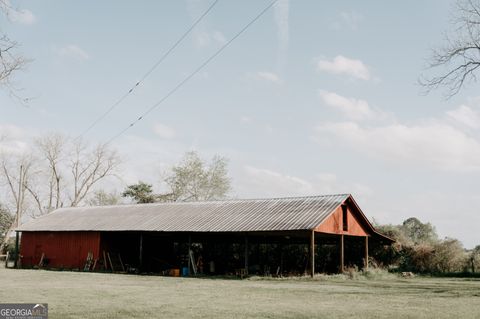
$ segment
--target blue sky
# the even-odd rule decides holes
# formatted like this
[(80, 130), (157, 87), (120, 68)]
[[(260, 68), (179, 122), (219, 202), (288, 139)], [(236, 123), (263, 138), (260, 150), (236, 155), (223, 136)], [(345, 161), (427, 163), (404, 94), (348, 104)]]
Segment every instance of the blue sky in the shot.
[[(480, 122), (478, 84), (473, 83), (447, 101), (439, 90), (424, 96), (416, 81), (424, 70), (431, 48), (442, 44), (445, 32), (450, 29), (452, 1), (420, 1), (386, 2), (281, 0), (204, 69), (142, 121), (112, 143), (124, 157), (122, 180), (113, 186), (120, 190), (124, 185), (141, 180), (159, 185), (162, 171), (178, 161), (184, 152), (194, 149), (206, 158), (219, 154), (229, 158), (233, 188), (232, 197), (292, 196), (331, 193), (352, 193), (368, 216), (381, 223), (399, 223), (411, 216), (434, 223), (440, 235), (460, 238), (468, 248), (480, 243), (476, 228), (480, 223), (477, 211), (480, 164)], [(0, 28), (22, 44), (22, 53), (33, 60), (26, 71), (16, 76), (15, 81), (24, 96), (33, 97), (28, 107), (21, 106), (4, 91), (0, 91), (0, 131), (9, 136), (11, 145), (19, 145), (39, 134), (56, 131), (75, 137), (83, 131), (142, 76), (212, 2), (205, 0), (136, 2), (132, 1), (11, 1), (21, 12), (9, 20), (2, 17)], [(210, 13), (159, 67), (126, 100), (84, 137), (93, 142), (103, 142), (115, 135), (157, 101), (224, 44), (270, 2), (220, 0)]]

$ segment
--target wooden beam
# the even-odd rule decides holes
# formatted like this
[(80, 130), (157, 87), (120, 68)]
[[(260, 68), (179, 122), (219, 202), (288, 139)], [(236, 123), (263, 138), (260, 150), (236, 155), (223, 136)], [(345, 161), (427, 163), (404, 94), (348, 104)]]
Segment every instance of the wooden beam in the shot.
[(315, 231), (313, 230), (311, 231), (310, 242), (310, 263), (311, 269), (310, 274), (311, 272), (311, 277), (313, 278), (315, 274)]
[(365, 237), (365, 270), (368, 270), (369, 262), (369, 249), (368, 245), (369, 245), (368, 235), (366, 236)]
[(188, 248), (187, 252), (188, 260), (188, 275), (190, 276), (192, 269), (192, 265), (190, 256), (191, 244), (191, 237), (189, 234), (188, 239)]
[(248, 254), (249, 250), (248, 241), (248, 236), (245, 236), (245, 245), (244, 260), (245, 264), (244, 266), (245, 270), (245, 274), (248, 275), (248, 266), (249, 268), (248, 261)]
[(339, 273), (343, 273), (344, 271), (344, 235), (342, 234), (340, 238), (340, 262)]
[(140, 271), (143, 265), (143, 235), (144, 234), (140, 233), (139, 251), (139, 271)]
[(14, 265), (14, 268), (17, 268), (18, 264), (19, 254), (19, 233), (20, 232), (16, 231), (15, 244)]

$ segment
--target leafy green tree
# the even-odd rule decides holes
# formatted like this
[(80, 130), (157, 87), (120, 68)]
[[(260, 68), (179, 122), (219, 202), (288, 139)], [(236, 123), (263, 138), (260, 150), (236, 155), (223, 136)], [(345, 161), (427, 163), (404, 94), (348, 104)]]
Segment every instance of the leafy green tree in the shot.
[(169, 189), (167, 193), (163, 194), (158, 197), (159, 201), (191, 201), (224, 199), (230, 190), (231, 186), (227, 168), (228, 162), (226, 158), (215, 155), (209, 163), (202, 160), (196, 152), (192, 151), (186, 153), (180, 164), (173, 167), (170, 172), (164, 180)]
[(126, 190), (122, 193), (123, 198), (124, 197), (128, 197), (134, 200), (138, 203), (152, 203), (156, 201), (156, 197), (153, 192), (152, 185), (139, 181), (139, 183), (127, 186)]
[(480, 268), (480, 245), (477, 245), (470, 253), (470, 265), (472, 273), (479, 272)]
[(412, 217), (404, 221), (401, 227), (401, 229), (406, 237), (411, 240), (414, 244), (429, 243), (433, 243), (438, 240), (438, 236), (434, 227), (429, 223), (422, 223), (418, 218)]
[(120, 199), (118, 194), (116, 193), (108, 193), (102, 190), (98, 190), (94, 192), (93, 193), (91, 197), (87, 202), (88, 205), (93, 206), (100, 206), (115, 205), (119, 203)]
[(452, 272), (461, 272), (466, 270), (467, 262), (467, 255), (464, 249), (462, 244), (459, 240), (451, 238), (447, 238), (439, 242), (434, 245), (434, 251), (431, 262), (430, 269), (431, 272), (437, 272), (441, 273)]

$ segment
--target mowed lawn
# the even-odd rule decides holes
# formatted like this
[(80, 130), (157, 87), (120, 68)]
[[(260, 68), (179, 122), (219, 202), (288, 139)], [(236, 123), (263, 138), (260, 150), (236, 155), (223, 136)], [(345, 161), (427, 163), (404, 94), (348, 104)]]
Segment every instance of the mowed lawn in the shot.
[(182, 278), (92, 273), (44, 271), (40, 270), (16, 270), (0, 268), (0, 303), (22, 302), (35, 303), (49, 303), (49, 318), (344, 318), (480, 318), (480, 279), (417, 278), (411, 279), (396, 278), (377, 280), (356, 280), (331, 278), (266, 280), (262, 279), (233, 280), (217, 279)]

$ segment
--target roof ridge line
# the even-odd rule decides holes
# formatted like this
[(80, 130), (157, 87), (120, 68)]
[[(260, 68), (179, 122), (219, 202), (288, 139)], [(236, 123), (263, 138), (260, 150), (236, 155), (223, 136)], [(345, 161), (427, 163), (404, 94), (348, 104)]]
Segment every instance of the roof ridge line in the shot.
[(119, 207), (117, 206), (126, 207), (151, 206), (156, 205), (162, 205), (177, 204), (181, 205), (192, 204), (221, 203), (239, 201), (259, 201), (282, 200), (300, 199), (315, 198), (323, 197), (344, 196), (350, 196), (350, 193), (340, 193), (336, 194), (325, 194), (319, 195), (297, 196), (276, 197), (260, 198), (235, 198), (216, 200), (211, 200), (172, 202), (164, 202), (144, 203), (140, 203), (109, 205), (82, 206), (68, 207), (62, 207), (52, 211), (52, 213), (59, 210), (64, 209), (98, 208), (105, 207)]

